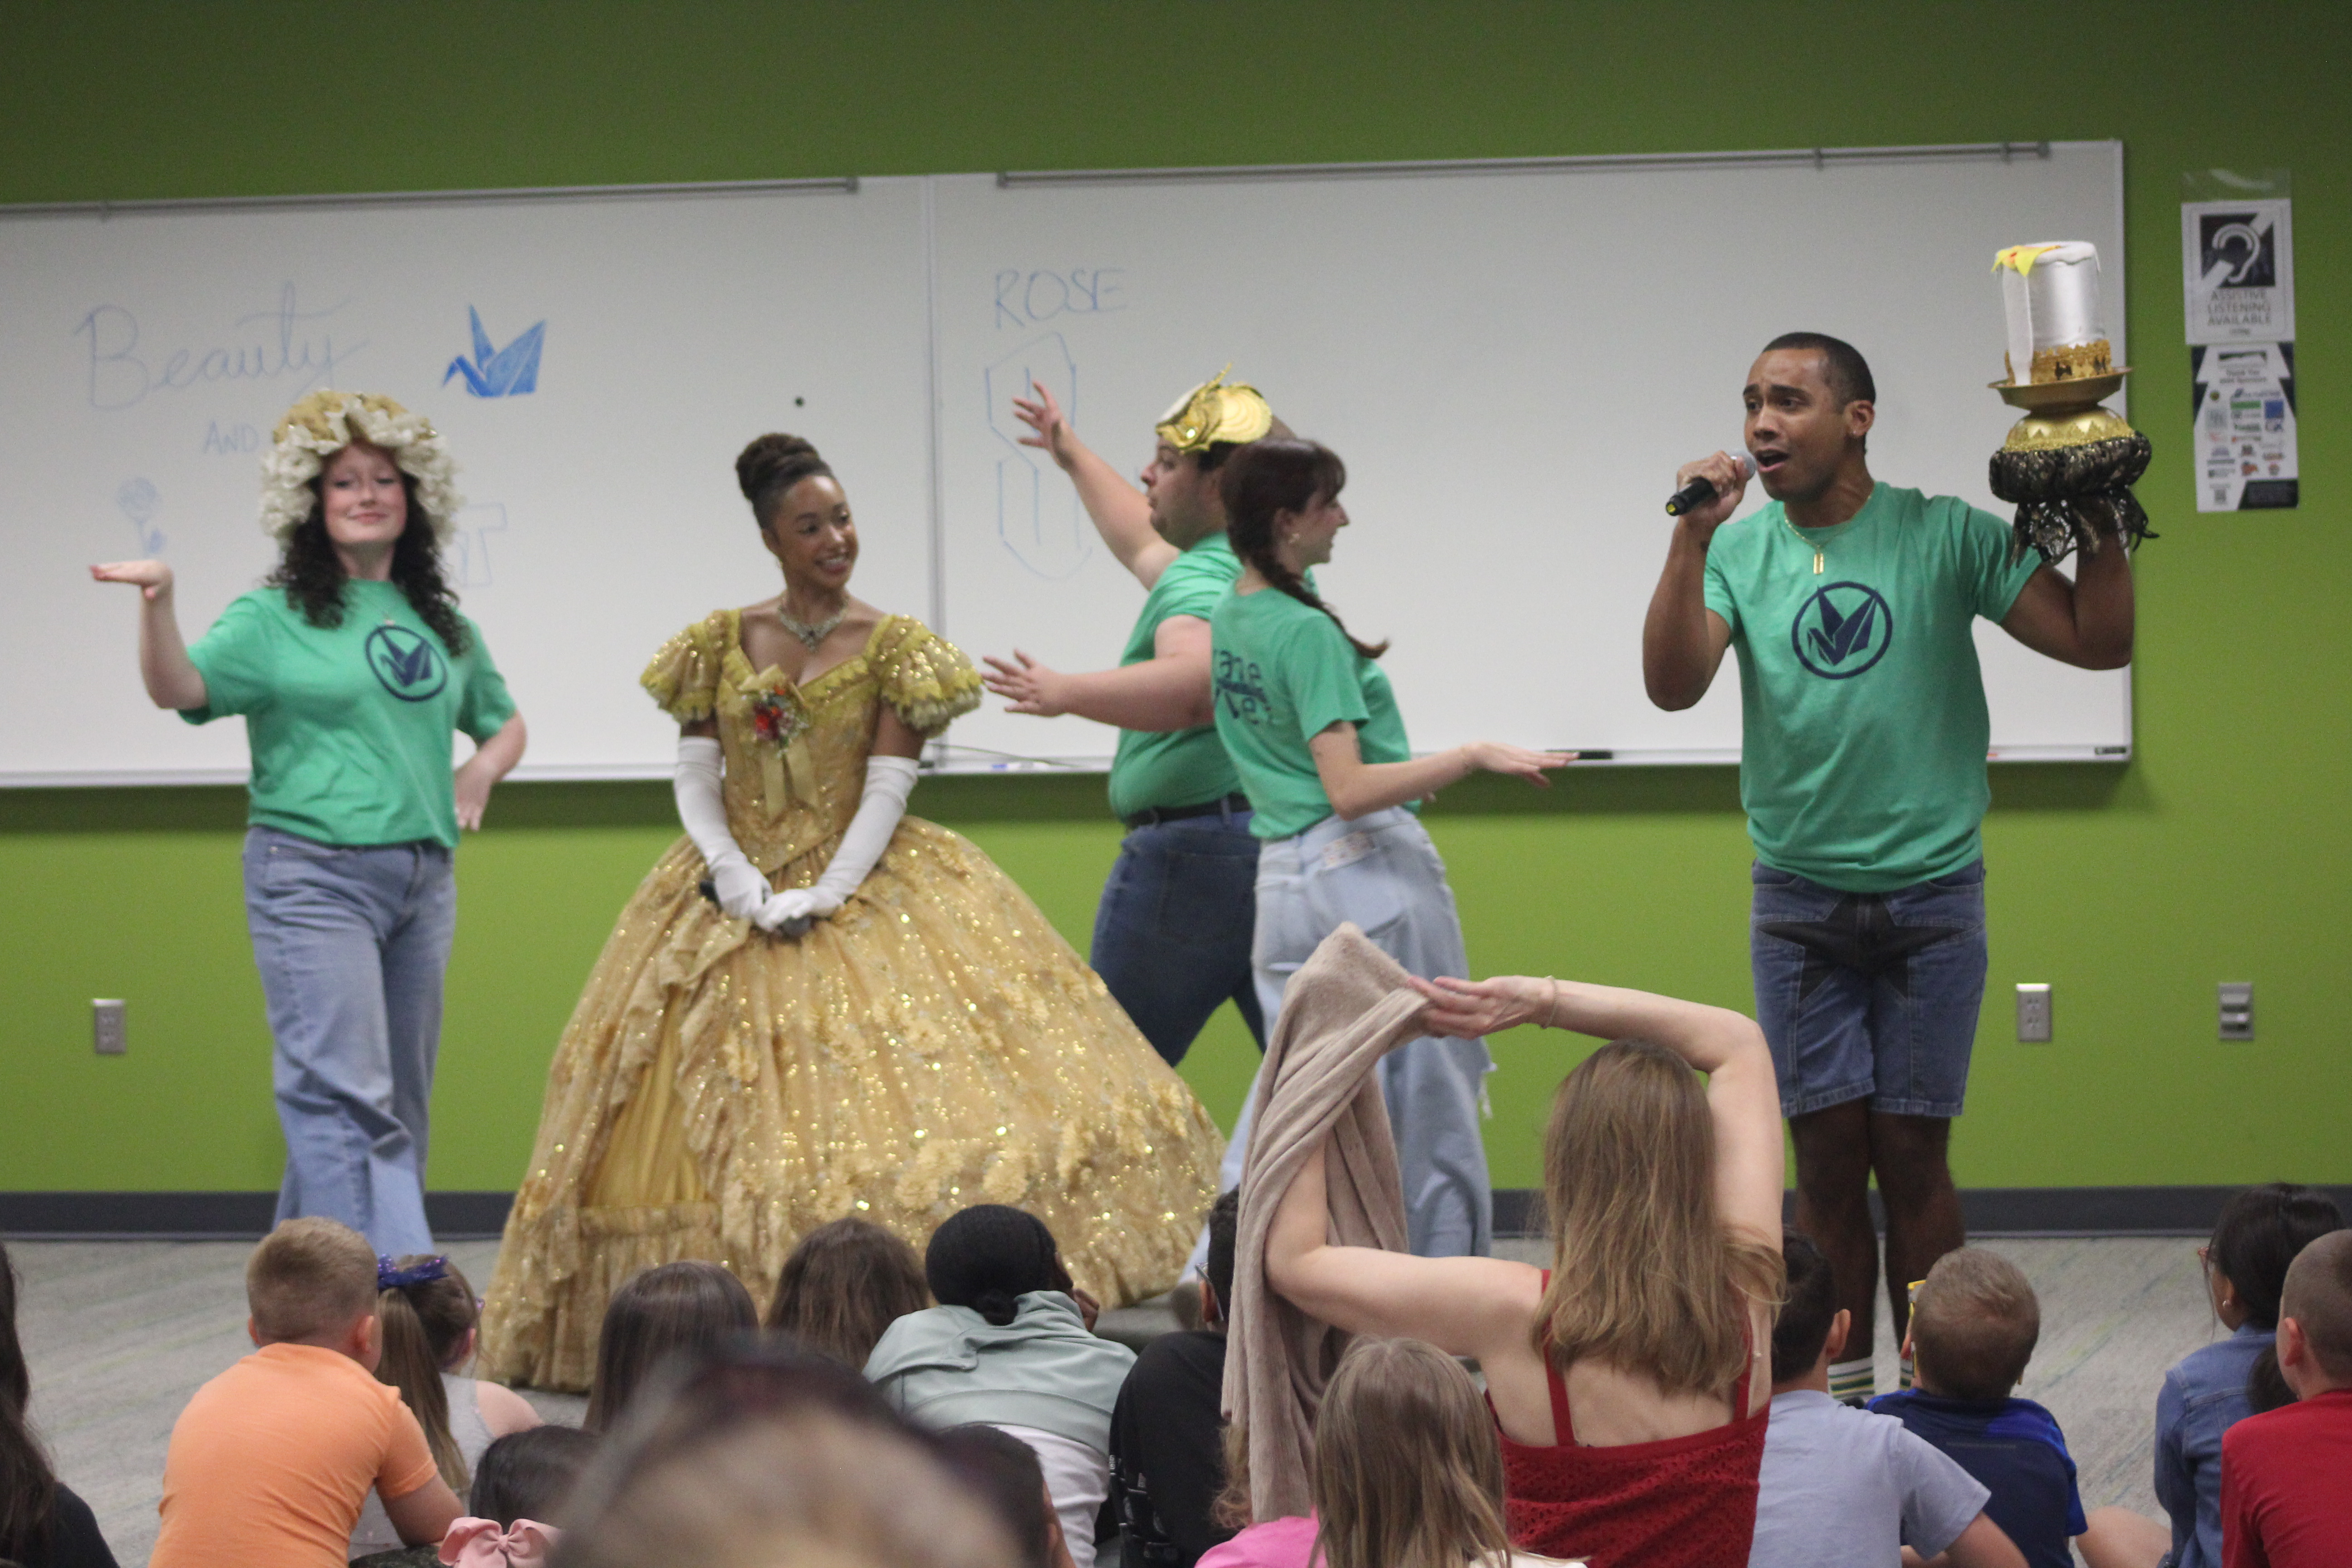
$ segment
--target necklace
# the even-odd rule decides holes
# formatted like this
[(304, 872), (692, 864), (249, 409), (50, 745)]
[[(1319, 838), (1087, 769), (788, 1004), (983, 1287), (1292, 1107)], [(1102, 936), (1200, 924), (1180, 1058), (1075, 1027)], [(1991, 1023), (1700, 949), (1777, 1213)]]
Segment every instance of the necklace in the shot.
[(1823, 574), (1825, 561), (1823, 546), (1819, 542), (1806, 537), (1788, 517), (1785, 511), (1781, 514), (1784, 525), (1801, 543), (1813, 551), (1813, 574)]
[(790, 614), (780, 597), (775, 613), (783, 628), (813, 653), (846, 617), (846, 605), (829, 618), (815, 624), (803, 622)]

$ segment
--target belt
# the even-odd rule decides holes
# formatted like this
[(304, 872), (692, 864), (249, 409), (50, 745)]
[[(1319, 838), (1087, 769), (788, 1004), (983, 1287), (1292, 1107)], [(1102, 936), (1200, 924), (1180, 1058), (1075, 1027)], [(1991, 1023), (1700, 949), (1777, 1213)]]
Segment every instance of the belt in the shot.
[(1174, 821), (1250, 811), (1252, 806), (1246, 795), (1236, 792), (1214, 801), (1193, 805), (1171, 808), (1152, 808), (1121, 818), (1123, 826), (1131, 829)]

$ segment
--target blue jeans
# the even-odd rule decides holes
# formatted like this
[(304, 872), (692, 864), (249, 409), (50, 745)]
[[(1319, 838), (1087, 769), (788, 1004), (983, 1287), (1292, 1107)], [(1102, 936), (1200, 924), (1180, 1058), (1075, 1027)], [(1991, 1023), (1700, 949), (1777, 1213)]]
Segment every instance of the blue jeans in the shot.
[(1220, 813), (1135, 827), (1128, 832), (1099, 900), (1090, 961), (1112, 995), (1160, 1055), (1171, 1066), (1178, 1064), (1217, 1006), (1230, 998), (1263, 1051), (1265, 1031), (1250, 970), (1259, 842), (1250, 834), (1250, 812), (1228, 809)]
[(1948, 875), (1876, 895), (1844, 892), (1757, 862), (1752, 870), (1751, 959), (1758, 1019), (1773, 1054), (1784, 1116), (1794, 1117), (1865, 1097), (1882, 1113), (1948, 1119), (1959, 1116), (1988, 969), (1983, 866), (1980, 860)]
[(379, 1254), (432, 1251), (423, 1201), (430, 1094), (442, 1016), (443, 980), (454, 931), (456, 900), (451, 851), (431, 841), (377, 847), (333, 847), (262, 826), (249, 829), (243, 855), (248, 921), (275, 1043), (273, 1080), (288, 1157), (276, 1217), (326, 1215), (364, 1234)]

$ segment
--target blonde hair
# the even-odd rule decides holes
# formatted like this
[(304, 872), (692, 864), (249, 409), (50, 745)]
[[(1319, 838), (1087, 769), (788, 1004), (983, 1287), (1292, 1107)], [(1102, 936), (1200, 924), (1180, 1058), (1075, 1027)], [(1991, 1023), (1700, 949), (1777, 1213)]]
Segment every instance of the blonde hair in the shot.
[(1422, 1341), (1360, 1339), (1346, 1352), (1325, 1393), (1315, 1426), (1316, 1454), (1311, 1483), (1325, 1568), (1461, 1568), (1465, 1562), (1507, 1561), (1510, 1551), (1503, 1513), (1504, 1476), (1496, 1430), (1469, 1376), (1455, 1360)]
[(1983, 1248), (1961, 1247), (1937, 1259), (1920, 1286), (1909, 1318), (1919, 1381), (1938, 1394), (1959, 1399), (1991, 1400), (2006, 1398), (2021, 1377), (2039, 1338), (2039, 1301), (2023, 1272), (2011, 1261)]
[(1677, 1056), (1651, 1043), (1628, 1040), (1606, 1044), (1570, 1074), (1557, 1092), (1546, 1139), (1545, 1194), (1555, 1239), (1554, 1266), (1533, 1330), (1534, 1345), (1562, 1370), (1585, 1358), (1653, 1377), (1666, 1394), (1727, 1394), (1749, 1363), (1751, 1308), (1777, 1306), (1784, 1284), (1783, 1260), (1777, 1246), (1726, 1234), (1715, 1194), (1716, 1149), (1712, 1118), (1696, 1076)]
[(572, 1568), (641, 1568), (649, 1563), (690, 1563), (708, 1568), (1016, 1568), (1019, 1560), (1005, 1528), (982, 1501), (913, 1436), (814, 1403), (703, 1430), (663, 1431), (661, 1421), (635, 1420), (635, 1442), (602, 1461), (570, 1505), (573, 1521), (559, 1557)]
[(248, 1305), (259, 1340), (268, 1342), (298, 1342), (341, 1331), (355, 1319), (373, 1311), (376, 1297), (376, 1256), (363, 1237), (339, 1222), (320, 1216), (307, 1216), (281, 1222), (255, 1249), (245, 1271)]

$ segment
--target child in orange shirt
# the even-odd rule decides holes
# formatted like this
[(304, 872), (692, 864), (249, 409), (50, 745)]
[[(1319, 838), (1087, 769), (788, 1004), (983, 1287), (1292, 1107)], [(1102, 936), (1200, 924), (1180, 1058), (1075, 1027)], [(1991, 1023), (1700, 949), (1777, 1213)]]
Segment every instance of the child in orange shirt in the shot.
[(415, 1545), (437, 1542), (463, 1510), (439, 1474), (423, 1432), (396, 1391), (371, 1375), (381, 1353), (374, 1253), (359, 1234), (331, 1219), (307, 1216), (281, 1223), (257, 1248), (247, 1269), (250, 1334), (257, 1351), (200, 1388), (175, 1424), (166, 1459), (160, 1533), (150, 1568), (344, 1568), (346, 1544), (372, 1487), (404, 1542)]

